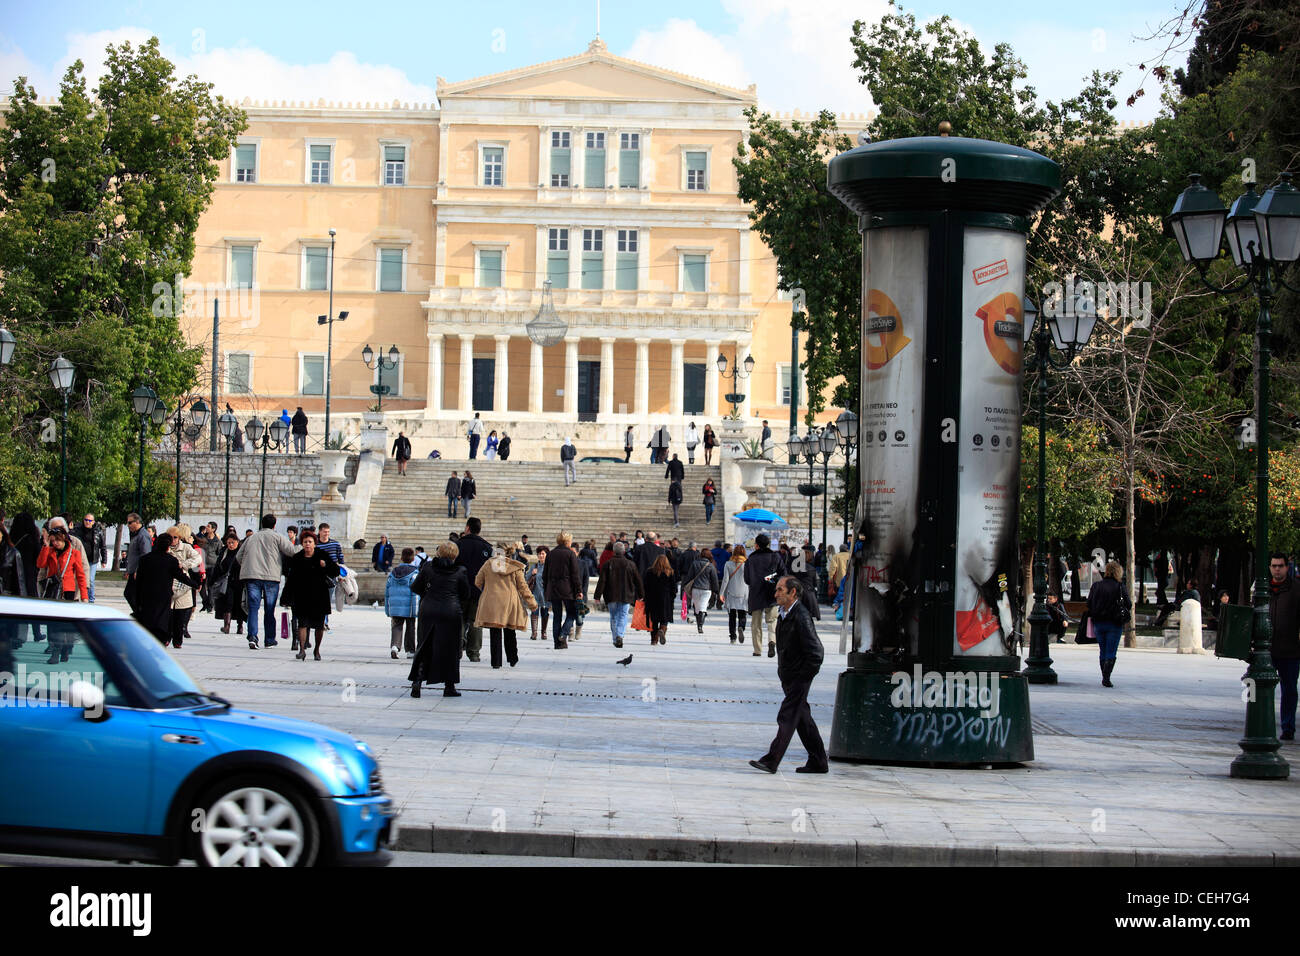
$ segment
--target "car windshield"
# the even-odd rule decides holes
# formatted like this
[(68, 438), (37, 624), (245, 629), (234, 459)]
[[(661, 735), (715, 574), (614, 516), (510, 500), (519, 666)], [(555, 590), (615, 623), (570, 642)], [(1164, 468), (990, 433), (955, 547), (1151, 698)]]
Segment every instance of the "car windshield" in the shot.
[(155, 703), (166, 701), (169, 706), (178, 707), (191, 706), (204, 700), (206, 695), (176, 661), (171, 658), (158, 642), (136, 622), (129, 620), (102, 620), (89, 623), (89, 627), (100, 637), (106, 649), (134, 679), (142, 690), (153, 698)]

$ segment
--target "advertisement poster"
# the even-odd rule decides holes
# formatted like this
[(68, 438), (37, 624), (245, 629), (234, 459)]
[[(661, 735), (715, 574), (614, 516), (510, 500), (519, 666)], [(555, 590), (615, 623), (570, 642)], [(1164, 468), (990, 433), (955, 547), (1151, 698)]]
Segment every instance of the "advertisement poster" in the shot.
[(1014, 612), (1018, 599), (1017, 554), (1021, 417), (1021, 389), (1025, 236), (1003, 230), (970, 228), (965, 231), (962, 306), (961, 422), (959, 431), (957, 561), (955, 589), (954, 657), (995, 656), (1014, 653)]
[(916, 650), (916, 614), (905, 599), (918, 511), (924, 364), (928, 231), (925, 227), (899, 227), (866, 231), (863, 282), (862, 394), (859, 453), (861, 464), (859, 517), (867, 537), (859, 565), (859, 607), (855, 619), (854, 651), (907, 646)]

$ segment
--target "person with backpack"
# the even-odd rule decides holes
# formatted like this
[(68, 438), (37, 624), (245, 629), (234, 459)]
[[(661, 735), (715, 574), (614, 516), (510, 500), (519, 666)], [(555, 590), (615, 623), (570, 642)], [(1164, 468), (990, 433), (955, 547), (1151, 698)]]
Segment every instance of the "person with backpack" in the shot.
[(1099, 658), (1103, 687), (1112, 687), (1111, 677), (1115, 664), (1119, 642), (1125, 625), (1131, 620), (1131, 603), (1127, 590), (1122, 583), (1123, 569), (1119, 562), (1111, 560), (1106, 565), (1103, 579), (1090, 588), (1088, 598), (1088, 611), (1099, 648)]
[(384, 609), (391, 622), (390, 658), (394, 660), (398, 659), (399, 652), (404, 648), (407, 659), (413, 659), (416, 646), (416, 624), (420, 599), (410, 589), (418, 571), (413, 548), (404, 548), (401, 554), (401, 561), (387, 576), (385, 583)]

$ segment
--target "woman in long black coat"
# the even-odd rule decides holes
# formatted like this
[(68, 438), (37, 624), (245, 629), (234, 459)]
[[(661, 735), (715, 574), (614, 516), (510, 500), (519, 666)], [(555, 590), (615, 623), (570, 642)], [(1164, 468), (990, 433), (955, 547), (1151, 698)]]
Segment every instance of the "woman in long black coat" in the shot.
[(458, 553), (458, 547), (452, 542), (444, 542), (438, 547), (435, 557), (422, 563), (410, 591), (420, 597), (417, 629), (418, 643), (408, 680), (412, 682), (411, 697), (420, 698), (422, 684), (443, 683), (445, 697), (461, 696), (454, 686), (460, 681), (459, 664), (463, 626), (464, 609), (470, 597), (470, 587), (466, 569), (454, 563)]
[[(215, 595), (213, 603), (214, 616), (223, 622), (221, 633), (230, 633), (230, 623), (233, 618), (237, 623), (237, 634), (243, 634), (243, 626), (246, 619), (243, 607), (238, 550), (240, 542), (238, 535), (232, 532), (226, 535), (223, 549), (220, 553), (209, 579), (209, 591)], [(221, 588), (224, 580), (224, 589), (218, 593), (216, 589)]]
[(17, 549), (22, 560), (25, 593), (28, 597), (37, 595), (36, 582), (37, 568), (35, 563), (41, 548), (40, 533), (35, 520), (30, 513), (22, 512), (14, 516), (10, 529), (10, 536), (13, 546)]
[(652, 644), (666, 644), (666, 630), (671, 619), (677, 591), (677, 582), (667, 555), (660, 556), (647, 572), (644, 579), (645, 605), (647, 620), (651, 627)]
[(330, 579), (339, 576), (339, 565), (322, 550), (318, 549), (315, 533), (307, 531), (300, 538), (302, 549), (286, 561), (287, 575), (284, 604), (293, 608), (297, 624), (298, 660), (306, 660), (307, 631), (315, 629), (314, 660), (321, 660), (320, 650), (326, 618), (332, 609), (331, 604)]
[(202, 583), (198, 575), (183, 570), (175, 557), (168, 552), (173, 542), (171, 536), (164, 533), (157, 536), (151, 553), (140, 559), (129, 600), (134, 608), (133, 616), (165, 646), (170, 642), (173, 592), (172, 582), (177, 581), (196, 588)]

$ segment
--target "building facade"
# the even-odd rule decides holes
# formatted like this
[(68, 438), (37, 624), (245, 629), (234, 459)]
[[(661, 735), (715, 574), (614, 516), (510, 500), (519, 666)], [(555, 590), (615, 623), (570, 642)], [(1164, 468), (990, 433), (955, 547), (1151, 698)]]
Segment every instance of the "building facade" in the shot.
[[(575, 434), (584, 454), (621, 449), (628, 424), (643, 448), (653, 427), (666, 423), (677, 442), (688, 421), (718, 426), (732, 392), (745, 393), (738, 411), (752, 425), (769, 418), (779, 441), (790, 416), (790, 300), (778, 287), (776, 260), (751, 227), (733, 165), (757, 91), (728, 88), (611, 55), (598, 39), (578, 56), (457, 83), (438, 80), (439, 107), (244, 104), (250, 120), (200, 226), (193, 274), (187, 278), (187, 336), (216, 353), (222, 397), (240, 413), (275, 414), (301, 404), (312, 418), (314, 438), (322, 435), (328, 363), (332, 429), (355, 433), (380, 375), (361, 361), (366, 344), (378, 358), (398, 348), (398, 367), (384, 371), (386, 424), (410, 435), (421, 458), (433, 446), (454, 457), (463, 454), (465, 422), (478, 410), (488, 427), (509, 430), (517, 453), (535, 457)], [(548, 282), (556, 313), (568, 327), (557, 344), (543, 348), (527, 336)], [(754, 372), (737, 384), (728, 374), (752, 354)], [(718, 371), (718, 356), (727, 357), (727, 377)]]

